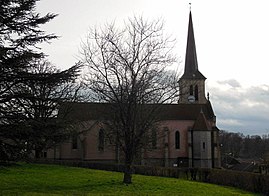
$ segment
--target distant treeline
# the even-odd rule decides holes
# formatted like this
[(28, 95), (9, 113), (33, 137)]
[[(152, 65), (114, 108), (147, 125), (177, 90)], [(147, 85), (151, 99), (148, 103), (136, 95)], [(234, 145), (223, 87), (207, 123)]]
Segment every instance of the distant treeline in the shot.
[(267, 157), (268, 160), (269, 150), (269, 134), (260, 136), (258, 135), (251, 135), (253, 136), (248, 135), (246, 136), (241, 133), (235, 133), (222, 130), (220, 132), (220, 142), (222, 157), (229, 155), (230, 156), (243, 158), (260, 159), (264, 159)]

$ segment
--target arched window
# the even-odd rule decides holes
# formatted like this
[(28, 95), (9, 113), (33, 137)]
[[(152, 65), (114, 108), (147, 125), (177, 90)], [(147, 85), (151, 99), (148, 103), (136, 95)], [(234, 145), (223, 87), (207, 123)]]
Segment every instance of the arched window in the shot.
[(180, 135), (179, 131), (176, 131), (175, 134), (175, 147), (176, 149), (180, 149)]
[(191, 84), (190, 88), (189, 92), (190, 90), (189, 94), (192, 95), (193, 95), (193, 84), (192, 86)]
[(98, 145), (98, 149), (99, 151), (103, 151), (104, 149), (105, 137), (104, 133), (105, 135), (104, 130), (105, 129), (100, 129), (99, 132), (99, 136), (98, 140), (99, 138), (98, 142), (99, 140)]
[(199, 97), (198, 92), (198, 86), (196, 84), (195, 89), (195, 101), (198, 101)]
[(155, 129), (152, 129), (151, 135), (152, 147), (154, 149), (158, 148), (157, 147), (157, 133)]
[(77, 149), (78, 147), (77, 139), (78, 139), (76, 134), (75, 133), (72, 137), (72, 149)]

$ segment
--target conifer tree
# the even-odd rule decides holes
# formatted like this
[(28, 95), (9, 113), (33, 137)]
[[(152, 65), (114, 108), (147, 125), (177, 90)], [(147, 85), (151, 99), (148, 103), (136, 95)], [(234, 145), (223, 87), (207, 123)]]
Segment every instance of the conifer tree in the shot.
[(21, 155), (36, 148), (40, 144), (38, 148), (40, 149), (48, 139), (49, 134), (55, 141), (50, 142), (57, 142), (56, 135), (60, 137), (60, 131), (51, 132), (53, 126), (55, 130), (59, 130), (59, 124), (51, 121), (60, 102), (70, 97), (74, 89), (64, 90), (63, 88), (74, 82), (79, 66), (76, 65), (65, 71), (60, 71), (45, 63), (45, 55), (38, 46), (38, 44), (57, 38), (55, 34), (48, 34), (41, 29), (41, 26), (56, 17), (58, 15), (49, 13), (43, 16), (36, 12), (36, 4), (39, 0), (0, 0), (0, 156), (0, 160), (9, 160), (16, 155)]
[(14, 98), (12, 91), (13, 87), (27, 78), (25, 76), (31, 62), (44, 56), (44, 54), (37, 48), (37, 44), (46, 41), (56, 38), (57, 36), (50, 34), (45, 34), (45, 32), (40, 29), (40, 25), (47, 23), (57, 15), (53, 14), (49, 14), (42, 16), (35, 12), (35, 8), (37, 0), (1, 0), (0, 7), (0, 116), (2, 124), (9, 113), (9, 111), (5, 104)]

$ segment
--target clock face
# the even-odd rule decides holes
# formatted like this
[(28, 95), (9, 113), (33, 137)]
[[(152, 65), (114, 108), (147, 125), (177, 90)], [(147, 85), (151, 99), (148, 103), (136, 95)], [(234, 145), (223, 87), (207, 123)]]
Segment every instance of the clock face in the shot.
[(188, 97), (188, 101), (191, 103), (195, 102), (195, 97), (191, 95), (191, 96)]

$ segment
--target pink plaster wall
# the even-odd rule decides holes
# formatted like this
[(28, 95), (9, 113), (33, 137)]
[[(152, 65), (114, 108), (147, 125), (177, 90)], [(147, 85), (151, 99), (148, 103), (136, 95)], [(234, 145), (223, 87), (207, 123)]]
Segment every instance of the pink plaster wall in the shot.
[[(171, 159), (179, 157), (188, 157), (188, 132), (189, 128), (193, 126), (194, 121), (182, 120), (168, 120), (160, 123), (160, 130), (161, 134), (159, 134), (157, 144), (157, 149), (147, 150), (144, 151), (144, 158), (165, 158), (165, 143), (168, 142), (168, 156), (167, 158)], [(78, 142), (78, 149), (72, 149), (72, 142), (67, 142), (61, 145), (59, 149), (59, 158), (64, 159), (73, 159), (96, 160), (116, 160), (116, 155), (114, 146), (109, 145), (108, 141), (105, 141), (104, 151), (98, 151), (98, 132), (101, 127), (100, 125), (96, 125), (89, 131), (82, 136)], [(178, 130), (180, 133), (180, 149), (175, 149), (175, 132)], [(163, 136), (165, 127), (169, 128), (168, 129), (167, 138)], [(54, 153), (50, 153), (50, 157)]]
[[(189, 128), (193, 126), (194, 122), (195, 121), (179, 121), (173, 120), (169, 121), (165, 121), (162, 125), (168, 127), (169, 130), (168, 135), (168, 146), (169, 158), (186, 157), (188, 157), (188, 132)], [(175, 146), (175, 132), (178, 131), (180, 132), (180, 149), (176, 149)]]
[[(158, 139), (157, 144), (157, 149), (147, 150), (144, 154), (144, 158), (164, 158), (165, 156), (165, 146), (164, 146), (167, 141), (168, 145), (168, 158), (187, 157), (188, 157), (188, 132), (189, 128), (193, 126), (194, 122), (195, 121), (190, 121), (184, 120), (186, 121), (178, 120), (168, 120), (170, 121), (165, 121), (160, 124), (161, 135)], [(180, 149), (176, 149), (175, 146), (175, 134), (176, 130), (180, 132)], [(168, 132), (167, 138), (164, 138), (164, 128), (167, 127), (169, 131)]]
[(93, 131), (89, 132), (85, 138), (84, 145), (85, 152), (84, 157), (84, 159), (89, 160), (98, 160), (102, 159), (103, 160), (110, 160), (115, 159), (115, 152), (114, 147), (109, 144), (109, 140), (108, 142), (106, 139), (104, 149), (103, 151), (99, 151), (98, 146), (98, 132), (100, 128), (101, 127), (95, 127), (95, 128)]

